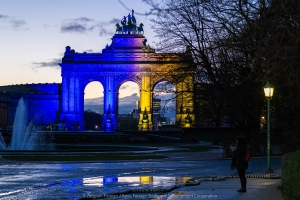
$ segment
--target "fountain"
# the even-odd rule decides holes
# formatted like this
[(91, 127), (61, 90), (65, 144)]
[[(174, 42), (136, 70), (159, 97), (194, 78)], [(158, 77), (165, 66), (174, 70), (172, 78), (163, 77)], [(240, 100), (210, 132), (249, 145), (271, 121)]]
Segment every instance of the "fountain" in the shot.
[(46, 136), (39, 134), (37, 129), (35, 125), (34, 126), (34, 121), (31, 121), (27, 127), (27, 110), (25, 102), (23, 98), (22, 97), (19, 101), (18, 108), (17, 106), (14, 122), (12, 136), (11, 143), (10, 147), (6, 147), (6, 145), (1, 133), (0, 134), (0, 150), (51, 150), (53, 149), (53, 145), (51, 141), (47, 141)]

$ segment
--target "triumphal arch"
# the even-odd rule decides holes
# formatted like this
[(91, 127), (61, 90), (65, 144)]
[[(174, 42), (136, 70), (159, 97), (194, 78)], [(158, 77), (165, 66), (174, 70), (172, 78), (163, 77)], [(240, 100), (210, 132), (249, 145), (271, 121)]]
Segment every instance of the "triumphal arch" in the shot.
[(103, 120), (102, 125), (106, 131), (113, 131), (117, 129), (118, 111), (118, 94), (119, 88), (125, 81), (132, 81), (138, 84), (140, 91), (140, 95), (139, 106), (140, 110), (138, 128), (140, 130), (153, 130), (152, 113), (152, 102), (154, 86), (161, 81), (169, 81), (175, 86), (176, 94), (176, 123), (182, 127), (189, 128), (195, 126), (194, 104), (193, 97), (193, 89), (194, 79), (193, 75), (184, 75), (184, 77), (174, 76), (179, 66), (187, 64), (182, 60), (182, 55), (171, 53), (156, 53), (154, 49), (150, 47), (144, 35), (143, 24), (137, 24), (135, 19), (134, 12), (133, 12), (116, 24), (116, 32), (112, 39), (111, 44), (106, 46), (101, 53), (79, 53), (67, 46), (61, 63), (62, 89), (62, 102), (60, 120), (72, 127), (76, 127), (80, 130), (84, 130), (84, 92), (86, 85), (93, 81), (98, 81), (103, 85), (104, 93), (104, 97)]

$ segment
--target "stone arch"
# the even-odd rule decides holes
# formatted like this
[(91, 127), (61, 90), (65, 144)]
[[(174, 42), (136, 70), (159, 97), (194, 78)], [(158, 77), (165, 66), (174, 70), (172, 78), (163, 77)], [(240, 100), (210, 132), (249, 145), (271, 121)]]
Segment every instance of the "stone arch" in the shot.
[[(154, 48), (149, 51), (143, 51), (143, 42), (146, 38), (141, 34), (115, 34), (112, 39), (112, 44), (103, 49), (101, 53), (79, 53), (74, 50), (70, 51), (71, 47), (67, 47), (60, 64), (62, 72), (62, 101), (60, 119), (72, 127), (76, 122), (78, 114), (79, 118), (80, 129), (84, 130), (83, 120), (84, 89), (89, 82), (94, 81), (98, 81), (102, 84), (104, 91), (104, 95), (103, 118), (102, 127), (107, 127), (106, 131), (114, 131), (117, 127), (117, 118), (118, 114), (117, 101), (119, 87), (123, 82), (130, 81), (136, 82), (140, 89), (140, 104), (141, 112), (139, 116), (138, 130), (152, 130), (153, 126), (152, 119), (152, 94), (155, 84), (159, 81), (165, 79), (172, 83), (176, 89), (176, 94), (182, 95), (175, 101), (182, 104), (182, 111), (177, 104), (176, 109), (176, 121), (180, 118), (191, 117), (192, 121), (194, 122), (193, 105), (192, 100), (191, 90), (187, 92), (186, 87), (192, 88), (194, 81), (192, 76), (181, 82), (172, 79), (168, 72), (175, 69), (175, 66), (186, 64), (181, 59), (182, 55), (155, 53)], [(193, 127), (193, 123), (189, 123), (189, 126), (184, 123), (180, 123), (183, 127)], [(83, 111), (77, 114), (77, 108)], [(186, 110), (190, 111), (187, 114)]]
[(125, 75), (127, 76), (123, 76), (121, 79), (120, 76), (117, 80), (116, 78), (116, 88), (118, 92), (120, 87), (123, 83), (124, 83), (128, 81), (131, 81), (137, 84), (139, 88), (141, 88), (141, 84), (140, 77), (136, 75)]
[[(85, 129), (84, 120), (84, 101), (85, 89), (88, 84), (95, 81), (100, 83), (104, 90), (103, 80), (101, 77), (93, 76), (84, 76), (75, 74), (73, 78), (78, 79), (78, 85), (77, 92), (75, 95), (75, 100), (74, 98), (75, 104), (75, 119), (76, 117), (75, 125), (76, 129), (83, 130)], [(73, 89), (76, 90), (76, 89), (77, 88)]]

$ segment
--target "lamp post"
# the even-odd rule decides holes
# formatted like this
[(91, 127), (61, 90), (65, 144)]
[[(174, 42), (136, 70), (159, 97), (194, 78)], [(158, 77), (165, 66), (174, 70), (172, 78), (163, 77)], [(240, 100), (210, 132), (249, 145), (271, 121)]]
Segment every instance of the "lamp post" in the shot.
[(268, 81), (266, 85), (264, 86), (264, 90), (265, 96), (267, 100), (267, 159), (268, 167), (266, 171), (266, 173), (271, 173), (274, 171), (271, 168), (270, 153), (271, 149), (270, 138), (270, 101), (272, 98), (274, 90), (274, 88)]

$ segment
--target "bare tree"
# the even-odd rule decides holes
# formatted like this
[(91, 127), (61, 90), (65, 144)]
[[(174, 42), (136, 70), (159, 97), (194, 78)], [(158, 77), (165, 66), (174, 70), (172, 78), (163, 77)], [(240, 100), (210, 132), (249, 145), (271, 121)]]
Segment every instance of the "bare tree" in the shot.
[[(298, 69), (299, 61), (299, 43), (300, 39), (299, 30), (300, 26), (299, 22), (300, 6), (299, 2), (295, 0), (279, 1), (281, 0), (261, 0), (257, 1), (249, 0), (240, 0), (238, 1), (227, 1), (220, 6), (216, 6), (212, 7), (216, 14), (220, 21), (223, 20), (224, 28), (230, 33), (232, 42), (230, 44), (244, 56), (245, 65), (249, 65), (251, 69), (246, 76), (245, 80), (254, 82), (257, 86), (256, 89), (258, 94), (264, 84), (268, 80), (274, 84), (276, 88), (274, 97), (272, 103), (272, 114), (273, 119), (272, 127), (276, 128), (281, 131), (288, 141), (295, 141), (299, 143), (299, 131), (300, 127), (298, 121), (300, 111), (298, 106), (300, 99), (299, 92), (300, 86), (298, 81), (300, 73)], [(225, 5), (231, 11), (222, 16), (216, 13), (223, 13)], [(293, 146), (295, 150), (295, 144), (288, 146)], [(261, 110), (265, 110), (265, 106)]]
[[(151, 1), (146, 1), (153, 6), (152, 13), (156, 11), (158, 17), (152, 20), (157, 34), (161, 41), (158, 45), (162, 51), (173, 52), (190, 52), (193, 59), (189, 65), (182, 67), (177, 70), (182, 72), (193, 71), (197, 84), (198, 82), (197, 92), (194, 93), (194, 97), (200, 106), (196, 110), (199, 115), (207, 117), (213, 121), (216, 129), (215, 134), (215, 139), (214, 144), (219, 144), (219, 129), (221, 120), (228, 119), (225, 115), (224, 106), (229, 104), (231, 100), (230, 95), (225, 93), (231, 92), (231, 88), (237, 84), (239, 80), (239, 70), (244, 67), (237, 60), (236, 51), (227, 46), (230, 38), (228, 32), (223, 26), (222, 22), (216, 17), (212, 6), (212, 2), (208, 1), (192, 0), (166, 0), (163, 5), (159, 5)], [(183, 79), (185, 78), (184, 73), (178, 74)], [(185, 69), (190, 67), (190, 70)]]
[[(190, 65), (179, 68), (180, 72), (194, 71), (196, 80), (200, 85), (194, 97), (201, 102), (198, 112), (205, 115), (215, 122), (217, 130), (218, 124), (222, 118), (228, 120), (242, 131), (251, 140), (254, 150), (259, 152), (260, 134), (260, 117), (264, 114), (265, 106), (265, 101), (262, 88), (267, 81), (271, 81), (276, 87), (272, 108), (275, 124), (285, 132), (295, 136), (300, 127), (297, 122), (300, 112), (298, 104), (300, 99), (299, 92), (299, 71), (297, 66), (299, 62), (299, 12), (299, 3), (295, 0), (282, 1), (278, 0), (180, 0), (167, 0), (163, 1), (143, 0), (153, 7), (149, 13), (157, 15), (152, 21), (157, 34), (161, 41), (158, 46), (161, 51), (168, 52), (190, 52), (193, 59)], [(180, 73), (183, 80), (185, 73)], [(190, 70), (185, 69), (190, 66)]]

